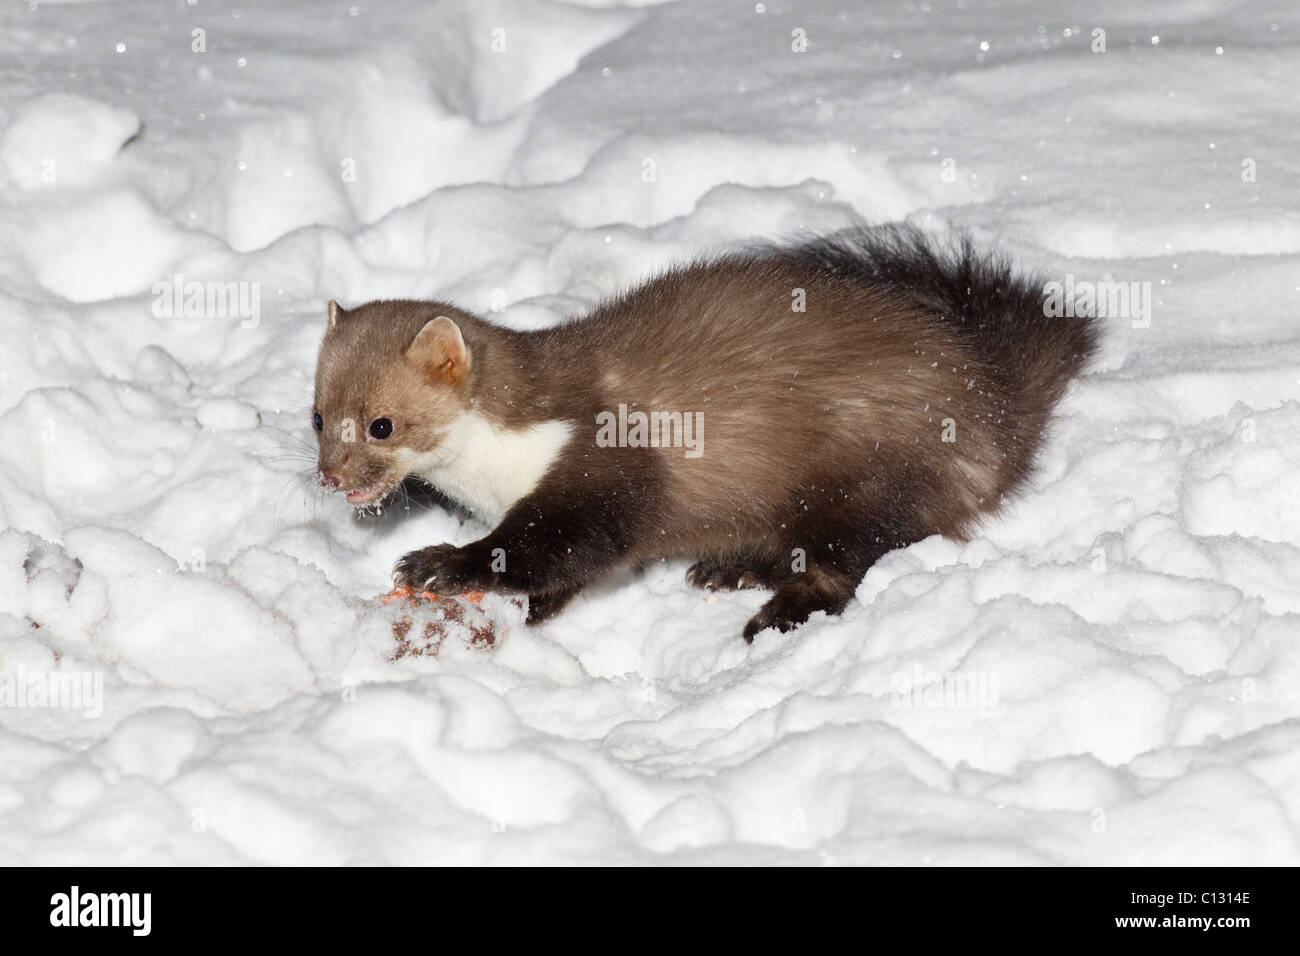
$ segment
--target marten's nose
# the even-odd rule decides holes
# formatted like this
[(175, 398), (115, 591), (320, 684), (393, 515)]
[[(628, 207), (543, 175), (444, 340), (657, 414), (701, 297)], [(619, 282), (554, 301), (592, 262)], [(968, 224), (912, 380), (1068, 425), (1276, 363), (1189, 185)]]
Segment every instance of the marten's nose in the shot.
[(337, 490), (340, 486), (340, 480), (337, 473), (322, 469), (319, 476), (319, 482), (321, 486), (331, 490)]

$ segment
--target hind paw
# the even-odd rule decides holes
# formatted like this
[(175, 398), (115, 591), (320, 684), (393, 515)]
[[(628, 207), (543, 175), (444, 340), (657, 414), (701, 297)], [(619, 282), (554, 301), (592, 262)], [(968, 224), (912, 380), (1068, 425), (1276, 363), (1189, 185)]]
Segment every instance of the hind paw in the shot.
[(752, 643), (755, 636), (762, 631), (771, 628), (781, 632), (788, 632), (804, 624), (813, 613), (820, 610), (836, 616), (844, 609), (853, 593), (851, 585), (843, 584), (834, 588), (831, 581), (818, 574), (811, 572), (804, 576), (786, 583), (777, 592), (748, 622), (742, 632), (746, 643)]

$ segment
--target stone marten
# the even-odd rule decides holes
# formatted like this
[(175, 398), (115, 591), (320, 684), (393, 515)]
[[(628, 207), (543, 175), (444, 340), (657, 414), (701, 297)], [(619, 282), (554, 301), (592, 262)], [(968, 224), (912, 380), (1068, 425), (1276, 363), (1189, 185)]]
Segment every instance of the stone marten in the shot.
[(872, 564), (887, 552), (935, 534), (961, 539), (1025, 481), (1057, 400), (1097, 347), (1099, 331), (1094, 318), (1047, 318), (1042, 283), (1016, 273), (1004, 258), (978, 252), (968, 238), (933, 239), (912, 226), (854, 229), (790, 247), (754, 247), (680, 265), (606, 301), (584, 316), (541, 331), (510, 331), (444, 302), (378, 301), (347, 310), (332, 302), (317, 368), (314, 415), (321, 483), (360, 507), (380, 502), (409, 476), (421, 478), (470, 510), (493, 530), (464, 548), (441, 543), (407, 554), (395, 565), (395, 584), (441, 591), (483, 590), (528, 595), (530, 623), (553, 616), (580, 590), (616, 567), (665, 558), (690, 558), (689, 583), (713, 591), (759, 586), (775, 593), (743, 629), (747, 642), (763, 629), (791, 630), (817, 611), (839, 614)]

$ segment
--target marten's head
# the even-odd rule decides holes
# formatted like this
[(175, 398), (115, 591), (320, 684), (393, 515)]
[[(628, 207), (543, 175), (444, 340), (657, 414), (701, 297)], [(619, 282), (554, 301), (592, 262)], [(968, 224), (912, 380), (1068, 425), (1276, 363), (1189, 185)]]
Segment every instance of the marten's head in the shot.
[(349, 311), (330, 301), (328, 327), (318, 357), (312, 424), (319, 444), (318, 474), (323, 487), (345, 493), (348, 503), (360, 506), (374, 503), (396, 488), (418, 463), (435, 453), (448, 426), (468, 407), (472, 354), (462, 334), (466, 314), (441, 303), (405, 301), (375, 301)]

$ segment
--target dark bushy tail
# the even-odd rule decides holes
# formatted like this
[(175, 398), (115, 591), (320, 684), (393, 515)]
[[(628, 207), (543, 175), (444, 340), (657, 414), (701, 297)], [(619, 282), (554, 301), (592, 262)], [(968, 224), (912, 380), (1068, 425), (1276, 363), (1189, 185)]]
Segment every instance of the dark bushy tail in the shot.
[(957, 234), (947, 241), (929, 237), (924, 231), (910, 225), (852, 228), (805, 244), (786, 253), (795, 264), (833, 275), (889, 286), (935, 314), (955, 328), (993, 365), (1007, 373), (1007, 382), (1018, 384), (1050, 408), (1097, 350), (1101, 333), (1095, 317), (1047, 317), (1043, 281), (1017, 272), (1005, 255), (978, 252), (967, 234)]

